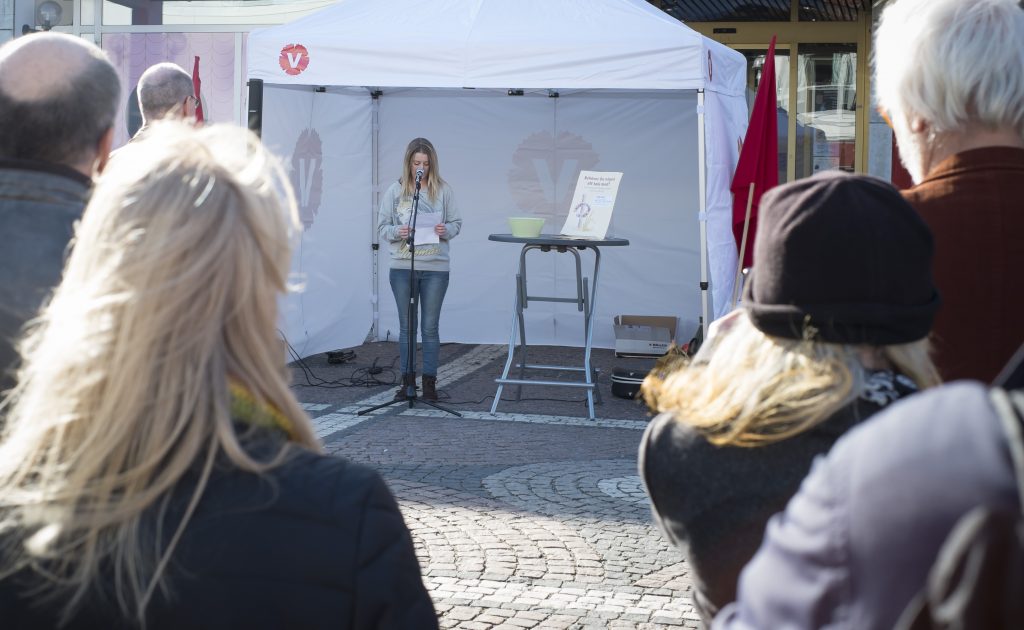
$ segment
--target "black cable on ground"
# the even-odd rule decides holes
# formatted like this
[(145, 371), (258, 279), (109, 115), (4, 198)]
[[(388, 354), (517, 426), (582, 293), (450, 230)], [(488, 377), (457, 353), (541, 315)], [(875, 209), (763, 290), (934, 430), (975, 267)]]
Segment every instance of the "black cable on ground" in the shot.
[[(398, 373), (394, 369), (394, 365), (397, 361), (397, 356), (388, 367), (382, 367), (378, 365), (379, 358), (375, 358), (372, 366), (355, 368), (350, 374), (333, 380), (325, 379), (317, 375), (309, 365), (301, 358), (282, 332), (278, 331), (285, 343), (289, 353), (293, 360), (292, 365), (299, 368), (302, 372), (306, 382), (305, 386), (329, 389), (359, 387), (367, 388), (395, 386), (400, 380)], [(355, 351), (337, 351), (328, 354), (342, 360), (336, 362), (346, 363), (355, 360), (356, 356)]]

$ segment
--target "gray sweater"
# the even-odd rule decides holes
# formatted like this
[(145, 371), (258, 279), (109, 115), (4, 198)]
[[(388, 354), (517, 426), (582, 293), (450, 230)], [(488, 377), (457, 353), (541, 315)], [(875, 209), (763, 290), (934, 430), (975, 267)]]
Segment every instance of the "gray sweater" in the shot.
[[(438, 213), (447, 230), (446, 236), (440, 238), (440, 242), (419, 245), (415, 246), (415, 269), (425, 271), (450, 271), (450, 250), (449, 241), (460, 233), (462, 221), (451, 187), (446, 183), (442, 183), (437, 199), (431, 199), (425, 188), (421, 191), (418, 206), (418, 214)], [(405, 239), (399, 239), (398, 228), (409, 223), (412, 206), (412, 197), (402, 195), (402, 183), (395, 181), (382, 196), (378, 217), (378, 228), (380, 240), (388, 242), (392, 269), (409, 269), (412, 254)]]

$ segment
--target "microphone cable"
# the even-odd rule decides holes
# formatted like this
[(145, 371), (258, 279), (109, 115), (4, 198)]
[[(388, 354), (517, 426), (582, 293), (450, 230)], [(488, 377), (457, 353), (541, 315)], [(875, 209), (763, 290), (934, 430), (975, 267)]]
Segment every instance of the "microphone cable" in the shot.
[[(394, 358), (389, 366), (378, 365), (379, 358), (375, 358), (371, 366), (354, 366), (349, 374), (333, 380), (326, 379), (316, 374), (312, 368), (297, 352), (287, 339), (281, 330), (277, 331), (286, 345), (288, 352), (292, 359), (291, 366), (300, 368), (306, 383), (292, 382), (292, 387), (297, 385), (327, 389), (350, 388), (357, 387), (366, 388), (395, 386), (400, 382), (400, 376), (395, 368), (397, 357)], [(341, 355), (348, 358), (345, 363), (356, 360), (356, 352), (348, 351)]]

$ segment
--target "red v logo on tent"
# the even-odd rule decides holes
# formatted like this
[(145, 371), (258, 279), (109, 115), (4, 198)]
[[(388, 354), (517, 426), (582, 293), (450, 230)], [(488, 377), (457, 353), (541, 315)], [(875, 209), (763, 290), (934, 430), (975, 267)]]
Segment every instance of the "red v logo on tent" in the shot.
[(289, 75), (296, 75), (301, 73), (308, 67), (310, 59), (308, 50), (302, 44), (288, 44), (282, 48), (279, 58), (279, 65), (284, 72)]

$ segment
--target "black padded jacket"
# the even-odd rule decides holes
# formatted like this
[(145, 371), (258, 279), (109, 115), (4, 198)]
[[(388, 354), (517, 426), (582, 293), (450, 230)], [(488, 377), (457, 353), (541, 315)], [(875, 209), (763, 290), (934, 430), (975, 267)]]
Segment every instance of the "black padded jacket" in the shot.
[[(262, 475), (244, 472), (225, 463), (218, 464), (173, 556), (169, 572), (170, 595), (158, 595), (147, 609), (146, 629), (317, 628), (437, 628), (437, 618), (422, 580), (411, 537), (395, 501), (381, 477), (368, 467), (292, 446), (288, 462)], [(56, 627), (56, 604), (30, 599), (25, 590), (35, 584), (25, 571), (0, 581), (0, 626), (7, 629)], [(113, 580), (104, 578), (66, 628), (132, 628), (140, 625), (124, 618), (112, 598)], [(163, 535), (166, 540), (193, 491), (194, 477), (180, 481), (171, 501)], [(269, 445), (265, 441), (256, 450), (266, 450)]]

